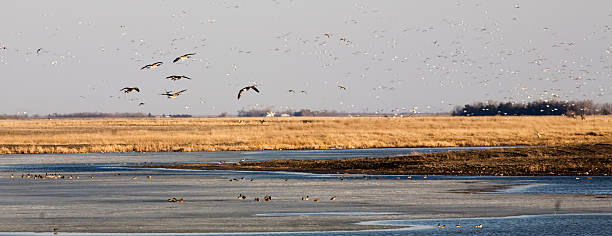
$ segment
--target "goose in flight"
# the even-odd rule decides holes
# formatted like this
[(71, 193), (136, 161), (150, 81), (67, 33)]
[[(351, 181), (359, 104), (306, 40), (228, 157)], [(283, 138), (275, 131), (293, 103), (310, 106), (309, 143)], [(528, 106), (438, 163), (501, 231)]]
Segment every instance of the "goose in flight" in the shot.
[(123, 88), (119, 91), (123, 91), (125, 93), (129, 93), (134, 91), (139, 92), (140, 92), (139, 88), (135, 87), (126, 87), (124, 88)]
[(188, 77), (183, 75), (170, 75), (172, 76), (167, 76), (166, 79), (171, 79), (169, 80), (176, 81), (182, 79), (187, 79), (191, 80), (192, 79)]
[(197, 53), (188, 53), (190, 54), (186, 54), (178, 57), (173, 60), (173, 63), (175, 63), (179, 61), (183, 61), (187, 59), (192, 57), (192, 56), (196, 54)]
[(257, 89), (255, 85), (251, 85), (253, 86), (248, 86), (241, 89), (240, 90), (238, 94), (238, 99), (240, 99), (240, 98), (244, 92), (248, 91), (248, 90), (252, 89), (258, 93), (259, 93), (259, 90)]
[(163, 62), (157, 62), (147, 65), (143, 66), (141, 69), (141, 70), (144, 69), (152, 69), (157, 67), (163, 64)]
[(181, 94), (182, 93), (188, 90), (186, 89), (184, 90), (183, 90), (176, 92), (173, 93), (172, 91), (167, 91), (164, 93), (160, 95), (165, 95), (169, 98), (175, 98)]
[(287, 92), (291, 93), (295, 93), (295, 90), (291, 89)]

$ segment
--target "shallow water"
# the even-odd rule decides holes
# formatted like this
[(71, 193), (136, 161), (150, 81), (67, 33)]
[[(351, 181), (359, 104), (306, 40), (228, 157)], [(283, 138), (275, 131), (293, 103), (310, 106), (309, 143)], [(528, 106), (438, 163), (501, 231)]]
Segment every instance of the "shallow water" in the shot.
[(153, 171), (155, 175), (221, 175), (230, 179), (234, 178), (261, 179), (269, 178), (292, 179), (311, 179), (315, 180), (326, 179), (361, 180), (391, 179), (400, 181), (439, 180), (492, 181), (515, 186), (499, 191), (505, 193), (521, 193), (538, 194), (542, 193), (575, 194), (612, 194), (612, 177), (608, 176), (587, 177), (583, 176), (478, 176), (459, 176), (387, 175), (364, 175), (320, 174), (288, 172), (250, 171), (215, 171), (159, 169), (144, 169), (124, 168), (128, 166), (146, 164), (196, 163), (212, 163), (221, 161), (234, 162), (244, 159), (248, 161), (297, 159), (332, 159), (366, 157), (384, 157), (422, 153), (498, 148), (502, 147), (450, 147), (448, 148), (395, 148), (359, 149), (296, 150), (258, 151), (185, 152), (167, 153), (101, 153), (67, 154), (0, 155), (0, 171), (23, 173), (65, 173), (92, 172), (102, 175), (109, 175), (119, 172), (130, 172), (135, 175), (143, 175), (142, 171)]
[[(216, 212), (212, 218), (226, 217), (225, 207), (242, 214), (244, 220), (252, 217), (264, 219), (311, 219), (336, 220), (350, 218), (358, 222), (364, 219), (392, 219), (403, 215), (413, 217), (414, 212), (422, 212), (428, 208), (414, 211), (415, 206), (407, 206), (403, 203), (388, 205), (355, 200), (359, 208), (342, 202), (356, 193), (347, 194), (355, 189), (349, 186), (361, 186), (366, 193), (356, 192), (373, 198), (376, 203), (383, 193), (395, 201), (405, 196), (394, 194), (399, 186), (413, 186), (415, 190), (405, 189), (413, 197), (419, 197), (419, 189), (429, 186), (450, 186), (440, 193), (450, 197), (441, 199), (446, 202), (455, 199), (470, 199), (475, 190), (484, 199), (496, 200), (497, 196), (517, 196), (516, 199), (537, 198), (538, 194), (578, 194), (573, 196), (581, 198), (587, 195), (601, 204), (609, 204), (612, 192), (612, 177), (604, 176), (502, 176), (450, 176), (321, 174), (275, 171), (186, 170), (155, 168), (128, 168), (143, 163), (181, 163), (249, 160), (268, 160), (363, 157), (405, 155), (415, 151), (426, 152), (458, 150), (463, 148), (429, 149), (392, 148), (388, 149), (293, 151), (220, 152), (202, 153), (151, 153), (20, 155), (0, 156), (0, 186), (9, 203), (0, 203), (8, 214), (0, 221), (11, 223), (24, 217), (33, 217), (48, 224), (55, 222), (46, 217), (57, 211), (55, 207), (65, 208), (62, 214), (73, 214), (84, 217), (92, 224), (104, 221), (79, 210), (72, 212), (70, 207), (74, 202), (102, 211), (123, 207), (142, 208), (125, 214), (142, 214), (147, 211), (173, 213), (172, 205), (167, 209), (165, 200), (172, 194), (184, 194), (189, 204), (209, 207), (218, 205), (223, 209)], [(297, 232), (214, 234), (205, 235), (433, 235), (467, 235), (476, 234), (499, 235), (527, 235), (558, 234), (601, 235), (611, 230), (612, 215), (596, 215), (584, 214), (580, 215), (548, 215), (513, 217), (416, 220), (370, 221), (359, 223), (366, 225), (389, 225), (398, 227), (390, 230)], [(263, 191), (275, 191), (301, 185), (291, 193), (290, 200), (286, 197), (267, 205), (260, 205), (231, 201), (235, 199), (234, 193), (242, 192), (252, 196)], [(299, 201), (299, 194), (305, 191), (327, 192), (331, 190), (346, 197), (330, 205), (327, 201), (319, 203), (322, 208), (318, 208), (311, 202)], [(41, 180), (28, 180), (19, 178), (22, 173), (61, 173), (65, 175), (81, 175), (81, 181)], [(211, 219), (208, 208), (194, 208), (197, 214), (189, 213), (196, 219)], [(120, 215), (136, 224), (140, 217)], [(469, 212), (474, 210), (460, 207), (450, 211)], [(571, 201), (563, 200), (563, 209), (573, 206)], [(472, 186), (491, 186), (482, 192)], [(439, 223), (447, 225), (445, 230), (434, 227)], [(33, 233), (18, 233), (22, 235), (53, 235)], [(442, 208), (432, 210), (432, 214), (447, 210)], [(483, 224), (482, 230), (471, 227), (477, 224)], [(549, 210), (530, 214), (544, 214), (554, 212)], [(607, 212), (597, 210), (564, 212)], [(375, 190), (367, 190), (381, 185), (388, 186)], [(459, 222), (465, 227), (459, 228), (453, 226)], [(60, 232), (60, 235), (81, 235), (81, 233), (67, 234)], [(438, 195), (434, 187), (432, 192), (424, 193)], [(17, 233), (0, 233), (0, 235), (14, 235)], [(109, 193), (114, 193), (111, 198), (104, 197)], [(16, 179), (6, 178), (13, 173)], [(278, 185), (282, 187), (271, 188), (270, 184)], [(9, 215), (17, 212), (23, 216)], [(556, 228), (542, 230), (552, 225)], [(22, 202), (16, 196), (26, 199)], [(92, 175), (95, 179), (84, 178)], [(198, 234), (177, 234), (182, 235), (202, 235)], [(152, 181), (145, 177), (151, 175)], [(456, 190), (451, 183), (457, 184)], [(227, 182), (234, 179), (239, 182)]]
[[(476, 234), (495, 235), (609, 235), (612, 230), (612, 214), (562, 214), (556, 215), (553, 214), (549, 215), (536, 215), (505, 217), (487, 218), (442, 219), (412, 220), (403, 220), (368, 222), (365, 224), (374, 224), (404, 226), (417, 226), (419, 230), (411, 230), (410, 235), (472, 235)], [(437, 227), (438, 224), (447, 226), (443, 229)], [(473, 226), (482, 224), (482, 228), (476, 228)], [(462, 224), (460, 228), (455, 227), (458, 223)], [(388, 235), (386, 234), (377, 234), (380, 235)]]
[[(369, 221), (357, 223), (363, 225), (376, 225), (397, 226), (398, 228), (382, 230), (340, 231), (287, 232), (245, 233), (134, 233), (127, 234), (123, 233), (59, 233), (59, 235), (162, 235), (206, 235), (210, 236), (243, 235), (255, 236), (266, 235), (282, 236), (287, 235), (296, 236), (327, 235), (337, 236), (354, 235), (370, 235), (374, 236), (391, 235), (498, 235), (538, 235), (609, 235), (612, 230), (612, 214), (551, 214), (547, 215), (534, 215), (503, 217), (477, 218), (466, 218), (460, 219), (456, 218), (438, 219), (407, 220)], [(34, 236), (47, 235), (55, 235), (52, 233), (0, 232), (0, 235), (30, 235)], [(445, 225), (445, 228), (439, 228), (438, 224)], [(475, 225), (482, 225), (482, 228), (476, 228)], [(456, 227), (459, 223), (462, 227)]]
[(53, 163), (119, 163), (135, 163), (150, 162), (159, 164), (178, 163), (215, 163), (220, 161), (231, 162), (237, 162), (243, 159), (250, 161), (281, 160), (292, 159), (304, 160), (313, 159), (332, 159), (349, 158), (372, 157), (387, 157), (417, 153), (425, 153), (442, 152), (464, 150), (472, 150), (502, 148), (511, 148), (515, 146), (498, 146), (496, 147), (454, 147), (432, 148), (382, 148), (360, 149), (336, 149), (314, 150), (277, 150), (255, 151), (224, 151), (202, 152), (162, 152), (140, 153), (128, 152), (130, 153), (88, 153), (66, 154), (28, 154), (0, 155), (0, 163), (34, 162)]

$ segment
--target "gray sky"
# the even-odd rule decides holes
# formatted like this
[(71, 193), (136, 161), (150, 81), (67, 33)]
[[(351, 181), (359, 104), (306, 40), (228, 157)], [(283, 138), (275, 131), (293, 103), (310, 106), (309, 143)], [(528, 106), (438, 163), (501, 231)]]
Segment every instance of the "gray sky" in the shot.
[[(352, 112), (373, 112), (383, 109), (386, 113), (398, 107), (401, 111), (433, 112), (449, 111), (456, 105), (488, 100), (521, 102), (548, 99), (564, 100), (591, 99), (597, 102), (610, 102), (612, 97), (612, 1), (569, 1), (549, 0), (527, 1), (319, 1), (312, 0), (236, 1), (24, 1), (3, 1), (1, 21), (0, 48), (0, 67), (2, 87), (0, 113), (13, 114), (24, 112), (35, 114), (82, 112), (119, 112), (186, 113), (196, 115), (210, 115), (258, 107), (325, 109)], [(240, 100), (236, 99), (238, 89), (256, 82), (261, 93), (247, 92)], [(189, 90), (173, 100), (160, 95), (165, 90)], [(170, 62), (178, 55), (197, 52), (192, 59), (176, 63)], [(173, 74), (190, 76), (193, 80), (168, 81), (165, 77)], [(139, 70), (143, 66), (157, 61), (165, 62), (162, 66), (151, 70)], [(118, 90), (136, 85), (142, 92), (125, 94)], [(339, 90), (337, 85), (345, 86), (347, 90)], [(297, 90), (297, 94), (288, 93), (289, 89)]]

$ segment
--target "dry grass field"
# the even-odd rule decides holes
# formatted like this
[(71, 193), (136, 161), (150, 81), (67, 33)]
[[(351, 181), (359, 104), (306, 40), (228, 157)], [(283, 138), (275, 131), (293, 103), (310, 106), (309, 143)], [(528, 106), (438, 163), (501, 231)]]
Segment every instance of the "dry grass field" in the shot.
[(332, 117), (328, 118), (302, 117), (270, 118), (119, 118), (97, 119), (10, 119), (0, 120), (0, 154), (29, 153), (132, 152), (199, 151), (235, 150), (306, 149), (354, 148), (411, 147), (491, 146), (510, 145), (555, 145), (589, 143), (612, 143), (612, 116), (590, 116), (583, 120), (564, 117), (406, 117), (402, 118), (380, 117)]

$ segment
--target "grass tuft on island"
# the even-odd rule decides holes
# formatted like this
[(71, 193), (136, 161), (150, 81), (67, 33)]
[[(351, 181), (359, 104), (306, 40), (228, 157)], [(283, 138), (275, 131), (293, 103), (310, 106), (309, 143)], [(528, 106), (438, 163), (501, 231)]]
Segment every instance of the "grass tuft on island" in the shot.
[(546, 146), (478, 150), (454, 151), (439, 153), (416, 154), (412, 155), (380, 158), (358, 158), (336, 159), (255, 161), (251, 162), (207, 164), (146, 165), (141, 168), (164, 168), (187, 169), (218, 170), (273, 171), (288, 171), (322, 173), (331, 173), (409, 175), (493, 175), (500, 176), (565, 175), (586, 175), (603, 176), (612, 175), (612, 144), (578, 144), (574, 145)]

